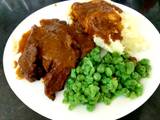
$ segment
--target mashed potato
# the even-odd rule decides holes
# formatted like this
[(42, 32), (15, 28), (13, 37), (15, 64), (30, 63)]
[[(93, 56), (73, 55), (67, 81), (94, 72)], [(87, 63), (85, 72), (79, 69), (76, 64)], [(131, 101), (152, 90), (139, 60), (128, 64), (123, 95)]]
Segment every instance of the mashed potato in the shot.
[(141, 35), (139, 30), (138, 19), (137, 21), (134, 19), (137, 19), (133, 16), (129, 14), (123, 13), (122, 16), (122, 23), (124, 27), (122, 31), (123, 40), (122, 41), (122, 45), (124, 46), (125, 50), (126, 51), (131, 54), (132, 54), (143, 51), (144, 50), (148, 48), (149, 46), (149, 45), (145, 39), (144, 39), (143, 35)]
[(118, 52), (122, 54), (124, 51), (130, 53), (128, 54), (133, 54), (139, 52), (140, 52), (148, 48), (149, 44), (145, 41), (143, 37), (140, 33), (138, 27), (138, 21), (134, 20), (137, 19), (133, 16), (127, 13), (124, 12), (121, 14), (122, 18), (122, 24), (124, 28), (123, 27), (122, 34), (123, 38), (122, 41), (118, 40), (114, 41), (113, 42), (111, 38), (110, 40), (110, 44), (109, 45), (105, 43), (104, 43), (103, 39), (94, 35), (94, 42), (99, 46), (108, 51), (113, 52)]
[(105, 41), (100, 37), (94, 36), (94, 41), (96, 44), (97, 45), (106, 50), (110, 52), (118, 52), (122, 54), (124, 50), (124, 48), (120, 41), (121, 40), (112, 41), (111, 37), (110, 40), (110, 44), (109, 45), (103, 42)]

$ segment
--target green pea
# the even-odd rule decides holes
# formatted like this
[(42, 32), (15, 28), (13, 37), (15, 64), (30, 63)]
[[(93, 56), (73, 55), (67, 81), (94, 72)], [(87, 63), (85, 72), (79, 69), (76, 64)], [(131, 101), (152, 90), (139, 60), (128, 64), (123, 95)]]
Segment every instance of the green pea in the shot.
[(135, 92), (131, 92), (129, 96), (131, 99), (135, 99), (137, 96)]
[(115, 66), (114, 66), (110, 64), (110, 65), (107, 66), (112, 70), (112, 73), (115, 73), (116, 69), (115, 71)]
[(76, 70), (74, 69), (71, 70), (71, 76), (70, 74), (71, 78), (76, 78)]
[(74, 80), (70, 78), (67, 80), (67, 84), (73, 84), (74, 82)]
[(108, 51), (105, 56), (103, 58), (103, 62), (106, 63), (111, 63), (112, 59), (112, 57), (110, 53)]
[(96, 55), (92, 56), (92, 57), (95, 62), (100, 62), (101, 60), (101, 59), (100, 55)]
[(125, 73), (126, 68), (125, 70), (125, 64), (124, 63), (120, 63), (116, 65), (115, 66), (116, 70), (120, 72), (121, 73)]
[(105, 69), (105, 65), (104, 64), (100, 64), (97, 68), (97, 72), (102, 73), (104, 73)]
[(95, 105), (91, 105), (89, 104), (87, 105), (87, 109), (90, 113), (91, 112), (95, 109)]
[(108, 89), (107, 86), (103, 85), (102, 87), (101, 85), (101, 91), (104, 93), (108, 93)]
[(117, 89), (118, 85), (118, 81), (116, 79), (112, 79), (112, 83), (114, 87), (114, 89)]
[(149, 60), (144, 58), (145, 59), (140, 60), (139, 63), (143, 65), (149, 65)]
[(77, 80), (79, 81), (83, 81), (85, 78), (85, 76), (81, 74), (77, 75)]
[(128, 59), (130, 57), (128, 53), (124, 53), (123, 55), (122, 53), (122, 57), (125, 59)]
[(92, 98), (96, 96), (94, 95), (98, 94), (96, 93), (99, 92), (99, 87), (93, 85), (89, 85), (90, 95)]
[(73, 110), (76, 106), (77, 105), (71, 104), (69, 106), (69, 110)]
[(128, 74), (132, 74), (130, 73), (134, 72), (135, 66), (133, 62), (127, 62), (126, 65), (126, 73)]
[(101, 77), (100, 73), (94, 73), (93, 77), (95, 81), (100, 81), (101, 79)]
[(85, 80), (88, 84), (92, 84), (93, 82), (93, 77), (89, 76), (86, 76)]
[(147, 71), (145, 66), (138, 64), (136, 67), (136, 71), (143, 77), (147, 77), (146, 71)]
[(100, 47), (97, 47), (93, 49), (93, 52), (99, 54), (100, 52)]
[(137, 96), (141, 96), (143, 92), (143, 85), (139, 83), (140, 84), (137, 84), (135, 91), (135, 92)]
[(98, 86), (100, 84), (98, 82), (100, 81), (93, 81), (93, 85)]
[(132, 78), (138, 81), (141, 79), (141, 75), (139, 73), (135, 72), (134, 71), (131, 75)]
[(105, 77), (102, 79), (102, 83), (104, 84), (111, 83), (109, 82), (113, 79)]
[(110, 98), (104, 97), (103, 102), (107, 105), (109, 105), (111, 103), (111, 99)]
[(123, 58), (121, 57), (116, 57), (112, 58), (112, 63), (115, 64), (121, 63), (123, 60)]
[(112, 77), (112, 72), (111, 68), (107, 67), (106, 66), (105, 71), (106, 76), (110, 77), (111, 75)]
[(76, 69), (76, 73), (78, 74), (82, 73), (81, 67), (79, 65)]
[[(120, 76), (121, 74), (121, 82), (123, 83), (128, 79), (130, 79), (130, 75), (129, 75), (125, 73), (120, 73), (122, 74), (119, 73)], [(117, 76), (118, 76), (118, 75), (117, 74)]]
[(120, 89), (118, 90), (122, 89), (122, 86), (119, 82), (117, 89)]
[(130, 91), (126, 88), (122, 88), (121, 90), (122, 92), (125, 96), (129, 96), (130, 95)]
[(64, 96), (63, 103), (68, 103), (68, 99), (69, 98), (65, 97)]
[(128, 80), (124, 83), (127, 88), (134, 90), (137, 84), (137, 81), (135, 80)]

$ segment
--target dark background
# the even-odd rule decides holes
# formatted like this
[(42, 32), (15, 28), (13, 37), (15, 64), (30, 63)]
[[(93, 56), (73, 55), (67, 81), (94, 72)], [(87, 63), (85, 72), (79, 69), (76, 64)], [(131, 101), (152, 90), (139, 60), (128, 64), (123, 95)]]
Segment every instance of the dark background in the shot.
[[(64, 1), (62, 0), (0, 0), (0, 120), (48, 120), (48, 119), (36, 113), (30, 109), (25, 105), (18, 99), (10, 88), (6, 80), (3, 70), (2, 61), (4, 48), (8, 38), (11, 33), (14, 29), (23, 19), (36, 10), (48, 5), (60, 1)], [(159, 87), (149, 100), (143, 105), (135, 111), (128, 115), (120, 119), (123, 120), (160, 120), (160, 87)], [(160, 0), (112, 0), (123, 4), (124, 4), (133, 8), (145, 15), (155, 26), (160, 32)]]

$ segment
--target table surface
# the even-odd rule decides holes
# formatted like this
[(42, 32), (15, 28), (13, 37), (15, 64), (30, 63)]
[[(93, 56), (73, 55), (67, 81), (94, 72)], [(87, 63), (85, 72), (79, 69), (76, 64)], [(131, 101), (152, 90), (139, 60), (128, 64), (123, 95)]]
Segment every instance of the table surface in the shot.
[[(18, 24), (26, 17), (33, 12), (41, 8), (54, 3), (63, 0), (0, 0), (0, 120), (48, 120), (48, 119), (36, 113), (30, 109), (25, 105), (18, 99), (10, 88), (6, 80), (3, 69), (2, 61), (4, 48), (8, 38), (11, 33)], [(143, 14), (154, 24), (156, 28), (160, 31), (160, 0), (112, 0), (118, 2), (131, 7), (135, 9)], [(160, 120), (160, 87), (159, 87), (149, 100), (143, 105), (139, 108), (125, 117), (121, 118), (123, 120), (128, 120), (132, 119), (139, 120)]]

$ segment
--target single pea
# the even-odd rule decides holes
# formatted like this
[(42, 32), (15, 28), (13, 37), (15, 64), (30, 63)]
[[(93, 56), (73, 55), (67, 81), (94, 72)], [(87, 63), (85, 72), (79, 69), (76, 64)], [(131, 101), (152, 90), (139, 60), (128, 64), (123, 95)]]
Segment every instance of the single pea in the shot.
[(117, 57), (121, 57), (121, 56), (118, 52), (114, 52), (110, 54), (113, 56), (111, 57), (119, 58)]
[(74, 95), (69, 95), (68, 97), (68, 101), (71, 103), (73, 103), (74, 99)]
[(110, 65), (107, 66), (112, 70), (112, 73), (115, 73), (116, 69), (115, 71), (115, 66), (114, 66), (110, 64)]
[(125, 73), (126, 72), (125, 69), (126, 71), (125, 67), (125, 63), (117, 63), (119, 64), (115, 65), (116, 70), (120, 72), (121, 73)]
[(93, 81), (93, 85), (98, 86), (99, 85), (99, 81)]
[(121, 63), (123, 60), (124, 59), (120, 56), (121, 57), (116, 57), (112, 58), (112, 63), (115, 64)]
[(82, 84), (83, 83), (79, 82), (74, 83), (76, 84), (77, 90), (78, 91), (82, 90), (81, 89)]
[(123, 55), (122, 53), (122, 57), (125, 59), (128, 59), (130, 57), (128, 53), (124, 53)]
[(76, 106), (77, 105), (71, 104), (69, 106), (69, 110), (73, 110)]
[(65, 103), (68, 103), (68, 97), (64, 97), (63, 101), (61, 102)]
[(136, 80), (128, 80), (124, 83), (127, 88), (133, 90), (136, 88), (137, 82)]
[(137, 96), (141, 96), (143, 92), (144, 88), (143, 90), (143, 85), (140, 83), (138, 83), (136, 87), (135, 92)]
[(86, 77), (82, 74), (78, 74), (80, 75), (77, 75), (77, 80), (79, 81), (83, 81), (85, 78)]
[(125, 73), (122, 73), (118, 75), (122, 75), (120, 77), (121, 79), (122, 84), (123, 83), (128, 79), (130, 79), (130, 75), (129, 75)]
[(87, 64), (83, 64), (82, 69), (82, 73), (86, 75), (88, 75), (91, 69), (91, 66)]
[(93, 82), (93, 77), (89, 76), (86, 76), (85, 80), (88, 84), (92, 84)]
[(69, 85), (74, 83), (74, 80), (70, 78), (67, 80), (67, 84), (69, 84)]
[(88, 102), (87, 97), (86, 99), (84, 95), (81, 95), (80, 100), (82, 104), (84, 104)]
[(90, 89), (88, 87), (84, 89), (84, 94), (85, 96), (89, 96), (90, 94)]
[(109, 83), (112, 79), (107, 77), (103, 77), (102, 79), (102, 83), (105, 84)]
[(116, 77), (122, 77), (122, 73), (120, 71), (116, 71), (115, 74)]
[(122, 90), (122, 92), (125, 96), (129, 96), (130, 95), (130, 91), (126, 88), (122, 88), (121, 92)]
[(149, 59), (145, 59), (145, 58), (139, 61), (139, 63), (143, 65), (149, 65)]
[(105, 71), (106, 76), (110, 77), (111, 75), (112, 77), (112, 72), (111, 68), (107, 67), (106, 66)]
[(130, 73), (134, 72), (135, 66), (133, 62), (128, 62), (124, 65), (126, 65), (126, 73), (128, 74), (132, 74)]
[(82, 73), (81, 67), (79, 65), (76, 69), (76, 73), (78, 74)]
[(122, 86), (119, 82), (117, 89), (120, 89), (118, 90), (122, 89)]
[(110, 98), (106, 97), (105, 98), (104, 96), (103, 101), (106, 105), (112, 104), (111, 103), (112, 100)]
[(97, 47), (93, 49), (92, 52), (99, 54), (100, 52), (100, 47)]
[(107, 86), (103, 85), (101, 87), (101, 91), (104, 93), (108, 93), (108, 89)]
[(97, 68), (97, 72), (102, 73), (104, 73), (105, 69), (105, 65), (104, 64), (100, 64)]
[(79, 90), (76, 85), (77, 84), (73, 84), (72, 89), (75, 93), (76, 92), (79, 91)]
[(76, 78), (76, 70), (74, 69), (71, 70), (71, 76), (70, 74), (71, 78)]
[(106, 84), (107, 89), (110, 90), (114, 89), (114, 87), (112, 83), (112, 80), (110, 81)]
[(94, 61), (99, 63), (101, 61), (101, 57), (99, 53), (98, 55), (96, 55), (92, 56), (92, 57)]
[(117, 97), (123, 95), (123, 93), (121, 89), (119, 90), (118, 90), (113, 94)]
[(100, 73), (96, 73), (98, 72), (94, 73), (93, 77), (95, 81), (100, 81), (101, 77)]
[(90, 113), (91, 112), (95, 109), (95, 105), (93, 105), (87, 104), (87, 109)]
[(95, 72), (95, 68), (93, 67), (92, 67), (89, 72), (89, 75), (92, 76)]
[(90, 95), (92, 99), (94, 96), (95, 98), (95, 96), (99, 91), (99, 87), (94, 85), (89, 85), (89, 88), (88, 86), (90, 93), (89, 97)]
[(116, 88), (117, 90), (118, 85), (118, 81), (119, 80), (113, 79), (111, 80), (115, 90)]
[(141, 75), (137, 72), (133, 72), (131, 75), (132, 78), (138, 81), (141, 79)]
[(136, 71), (143, 77), (146, 77), (147, 76), (146, 71), (146, 67), (142, 65), (138, 64), (136, 67)]
[(135, 92), (131, 92), (129, 96), (129, 98), (134, 99), (137, 97), (137, 96)]
[(105, 56), (103, 58), (103, 62), (106, 63), (111, 63), (112, 59), (112, 57), (110, 53), (108, 51)]

